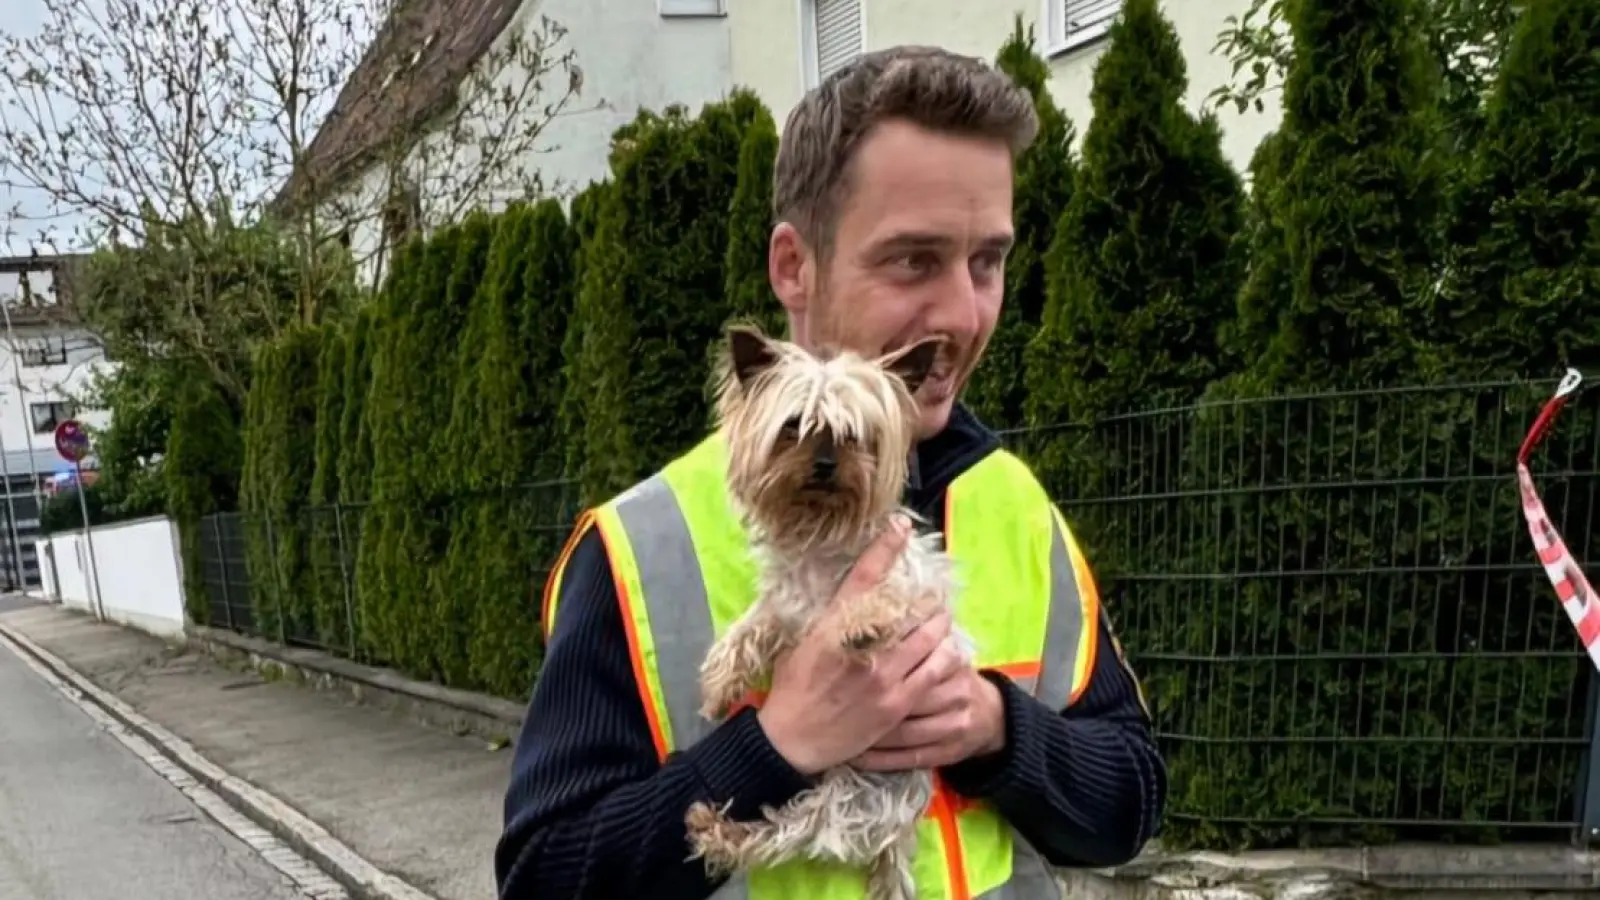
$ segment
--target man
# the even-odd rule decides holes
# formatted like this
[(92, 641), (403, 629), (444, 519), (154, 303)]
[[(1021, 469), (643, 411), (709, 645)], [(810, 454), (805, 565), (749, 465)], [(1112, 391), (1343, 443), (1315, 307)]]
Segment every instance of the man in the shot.
[[(1034, 897), (1051, 891), (1043, 866), (1105, 866), (1130, 860), (1155, 832), (1167, 786), (1139, 689), (1119, 651), (1071, 533), (1024, 466), (998, 447), (998, 438), (955, 402), (997, 324), (1012, 226), (1014, 162), (1038, 130), (1028, 95), (981, 62), (929, 48), (903, 47), (864, 55), (804, 97), (787, 122), (776, 165), (769, 280), (788, 314), (791, 339), (808, 346), (836, 345), (876, 354), (939, 335), (947, 348), (918, 394), (923, 414), (906, 502), (963, 547), (987, 543), (991, 577), (968, 582), (961, 619), (981, 650), (977, 666), (957, 664), (943, 639), (951, 625), (944, 615), (884, 650), (871, 667), (853, 667), (831, 648), (808, 642), (778, 661), (767, 696), (718, 725), (694, 717), (693, 669), (713, 638), (706, 597), (753, 599), (753, 587), (727, 575), (741, 548), (670, 535), (719, 485), (714, 463), (689, 480), (702, 502), (664, 507), (671, 514), (629, 524), (625, 508), (645, 495), (675, 503), (659, 475), (584, 520), (551, 579), (548, 653), (517, 749), (496, 865), (502, 899), (863, 897), (859, 881), (804, 866), (718, 883), (688, 856), (684, 814), (698, 800), (749, 820), (805, 790), (813, 774), (842, 762), (874, 770), (935, 769), (941, 786), (918, 842), (919, 890), (927, 897)], [(900, 531), (868, 551), (840, 589), (839, 604), (880, 577), (906, 539)], [(981, 658), (987, 642), (1031, 647), (1015, 665)], [(963, 522), (986, 518), (984, 529), (951, 528), (945, 513), (959, 506)], [(679, 471), (712, 453), (703, 446), (673, 465)], [(1037, 515), (1032, 530), (1012, 528), (1025, 514)]]

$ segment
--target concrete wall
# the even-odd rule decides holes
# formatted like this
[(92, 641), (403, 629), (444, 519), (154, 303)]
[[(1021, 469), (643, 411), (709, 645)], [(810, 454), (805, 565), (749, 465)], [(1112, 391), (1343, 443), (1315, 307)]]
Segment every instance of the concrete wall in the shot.
[[(1050, 85), (1052, 95), (1076, 125), (1080, 141), (1091, 119), (1090, 92), (1094, 65), (1107, 46), (1103, 35), (1083, 41), (1063, 41), (1052, 37), (1051, 5), (1062, 0), (862, 0), (867, 50), (908, 43), (931, 44), (991, 60), (1012, 31), (1015, 15), (1034, 27), (1040, 51), (1048, 57), (1053, 75)], [(802, 26), (812, 0), (741, 0), (731, 5), (729, 18), (733, 44), (732, 66), (734, 82), (756, 90), (766, 99), (781, 124), (804, 91)], [(1249, 0), (1163, 0), (1163, 11), (1174, 25), (1187, 58), (1190, 83), (1186, 99), (1191, 110), (1202, 110), (1207, 94), (1230, 80), (1231, 63), (1211, 51), (1229, 16), (1240, 15), (1249, 8)], [(1239, 113), (1231, 107), (1218, 113), (1224, 132), (1224, 150), (1237, 169), (1244, 170), (1259, 141), (1278, 125), (1280, 114), (1276, 94), (1267, 96), (1264, 112)]]
[(98, 565), (98, 604), (87, 542), (81, 531), (58, 533), (37, 543), (45, 595), (68, 607), (92, 613), (102, 608), (107, 619), (165, 638), (182, 638), (186, 621), (176, 525), (164, 516), (98, 527), (92, 530), (94, 558)]
[[(726, 95), (733, 88), (729, 22), (727, 15), (664, 16), (658, 0), (545, 0), (527, 3), (507, 31), (538, 35), (545, 16), (567, 30), (562, 50), (570, 49), (583, 76), (581, 92), (550, 122), (541, 136), (538, 156), (526, 163), (540, 172), (545, 186), (566, 196), (607, 175), (610, 141), (614, 130), (632, 120), (640, 109), (658, 110), (672, 103), (683, 103), (692, 110)], [(370, 260), (381, 242), (376, 202), (384, 195), (382, 170), (374, 170), (344, 194), (344, 203), (373, 209), (351, 234), (351, 247), (358, 260)], [(489, 186), (475, 206), (496, 211), (516, 196), (515, 190)], [(508, 73), (502, 81), (519, 85), (526, 79)], [(423, 184), (424, 213), (428, 216), (429, 190)], [(463, 154), (454, 157), (470, 164)]]

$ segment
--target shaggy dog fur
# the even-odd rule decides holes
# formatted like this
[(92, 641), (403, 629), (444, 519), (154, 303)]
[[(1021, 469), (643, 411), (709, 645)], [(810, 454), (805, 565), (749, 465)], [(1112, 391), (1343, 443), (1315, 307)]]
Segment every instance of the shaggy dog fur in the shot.
[[(758, 600), (710, 650), (701, 670), (702, 714), (715, 721), (769, 676), (773, 661), (816, 626), (828, 629), (827, 639), (863, 660), (951, 603), (956, 583), (939, 534), (916, 535), (878, 589), (825, 617), (821, 615), (861, 553), (888, 528), (901, 503), (919, 413), (914, 395), (936, 359), (940, 343), (933, 339), (875, 360), (844, 352), (814, 355), (796, 345), (741, 328), (732, 330), (720, 374), (717, 413), (729, 450), (727, 481), (762, 572)], [(691, 807), (686, 818), (693, 852), (716, 875), (770, 866), (792, 859), (823, 860), (866, 867), (872, 900), (915, 900), (910, 866), (916, 847), (915, 826), (933, 794), (930, 772), (871, 773), (841, 766), (823, 772), (816, 784), (780, 809), (765, 808), (763, 821), (739, 822), (703, 803)], [(971, 648), (960, 634), (955, 638), (970, 658)]]

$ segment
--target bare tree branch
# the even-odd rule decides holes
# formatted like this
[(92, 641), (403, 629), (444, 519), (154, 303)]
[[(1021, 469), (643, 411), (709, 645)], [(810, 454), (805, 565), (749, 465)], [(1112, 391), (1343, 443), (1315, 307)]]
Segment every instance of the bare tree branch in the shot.
[[(45, 11), (43, 27), (26, 37), (0, 28), (0, 183), (47, 202), (45, 213), (10, 209), (6, 229), (39, 226), (38, 242), (57, 249), (138, 248), (146, 267), (86, 286), (84, 317), (118, 355), (182, 356), (203, 361), (225, 391), (242, 396), (249, 348), (293, 323), (319, 321), (330, 280), (348, 277), (348, 268), (330, 262), (330, 238), (378, 220), (399, 186), (414, 192), (423, 207), (420, 226), (458, 217), (469, 209), (545, 192), (538, 171), (544, 130), (582, 87), (561, 27), (546, 19), (527, 24), (520, 15), (475, 58), (450, 57), (463, 79), (441, 93), (438, 69), (416, 65), (457, 51), (454, 24), (417, 0), (39, 0)], [(360, 159), (334, 161), (343, 183), (317, 184), (325, 166), (308, 160), (321, 132), (340, 124), (339, 115), (375, 116), (383, 126), (361, 146), (337, 148)], [(273, 204), (285, 184), (297, 179), (318, 202)], [(286, 264), (296, 272), (291, 302), (284, 306), (282, 275)], [(258, 242), (282, 241), (295, 259)], [(64, 219), (74, 223), (66, 236), (56, 226)]]

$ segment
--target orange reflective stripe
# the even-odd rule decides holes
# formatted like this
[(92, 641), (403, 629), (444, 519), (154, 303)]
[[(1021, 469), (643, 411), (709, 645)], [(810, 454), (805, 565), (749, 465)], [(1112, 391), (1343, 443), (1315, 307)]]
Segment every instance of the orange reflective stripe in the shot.
[[(633, 599), (618, 566), (613, 563), (611, 567), (613, 580), (623, 622), (636, 684), (659, 760), (665, 762), (669, 749), (655, 701), (648, 687), (650, 683), (642, 650), (633, 610)], [(613, 547), (604, 527), (597, 530), (606, 544), (608, 556), (614, 560)]]
[(731, 718), (736, 714), (746, 708), (753, 708), (760, 709), (768, 695), (765, 691), (751, 690), (729, 710), (726, 717)]
[(579, 516), (570, 535), (545, 581), (541, 607), (541, 618), (543, 622), (545, 636), (547, 640), (553, 632), (557, 601), (566, 567), (571, 556), (583, 535), (593, 523), (593, 510), (585, 510)]
[(1014, 680), (1038, 678), (1043, 666), (1039, 660), (1028, 660), (982, 667), (988, 670), (996, 672)]
[(1079, 645), (1073, 677), (1074, 683), (1067, 706), (1074, 704), (1087, 688), (1093, 676), (1097, 653), (1100, 616), (1100, 601), (1096, 581), (1086, 558), (1071, 531), (1066, 529), (1065, 536), (1082, 607), (1082, 622), (1079, 637)]
[(964, 800), (946, 785), (937, 772), (933, 772), (934, 788), (927, 814), (936, 820), (942, 837), (946, 861), (950, 900), (971, 900), (970, 885), (967, 877), (962, 840), (957, 819), (959, 812), (957, 805)]

